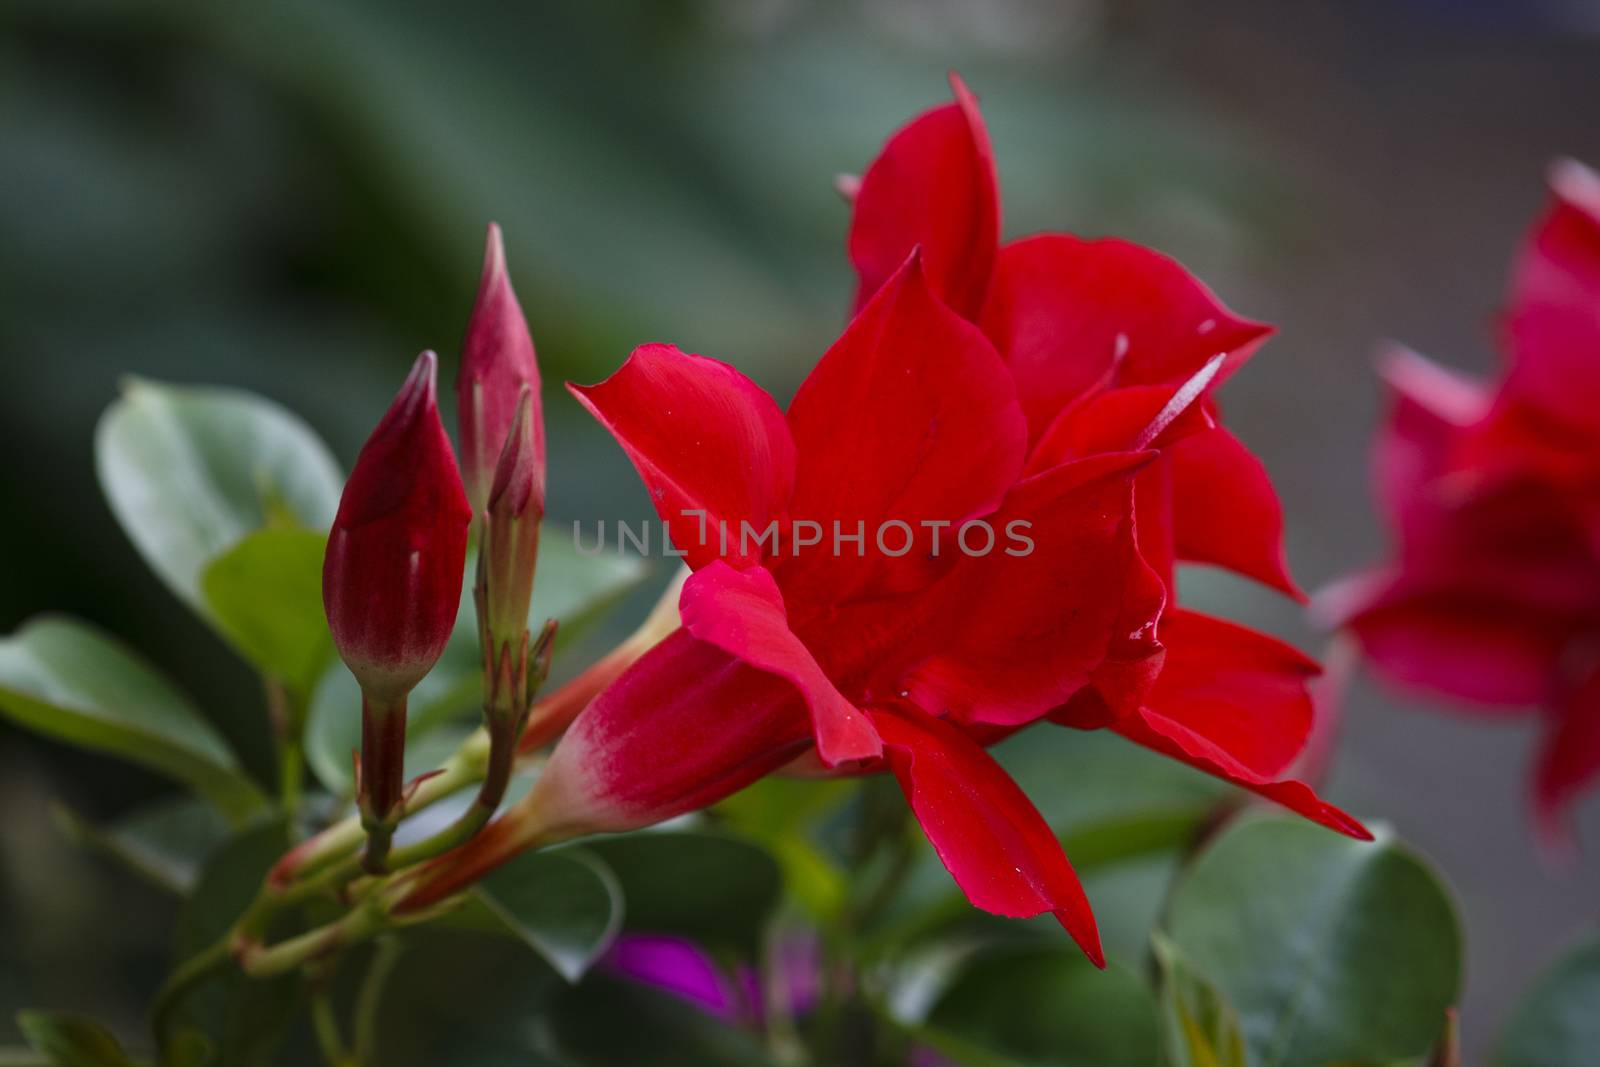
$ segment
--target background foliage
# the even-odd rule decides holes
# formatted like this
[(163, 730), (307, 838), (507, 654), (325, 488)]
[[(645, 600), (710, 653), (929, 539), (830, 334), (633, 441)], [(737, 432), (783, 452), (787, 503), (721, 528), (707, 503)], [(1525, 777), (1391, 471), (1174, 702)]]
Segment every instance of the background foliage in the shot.
[[(108, 513), (96, 488), (92, 428), (128, 371), (159, 381), (246, 386), (301, 412), (345, 466), (417, 348), (439, 346), (449, 367), (471, 296), (483, 221), (499, 219), (549, 380), (600, 378), (639, 340), (661, 339), (733, 360), (784, 397), (841, 322), (849, 283), (841, 256), (845, 214), (826, 186), (831, 174), (860, 167), (889, 128), (943, 94), (943, 69), (956, 64), (985, 99), (1007, 187), (1010, 232), (1056, 227), (1129, 236), (1178, 254), (1242, 311), (1280, 324), (1283, 335), (1225, 394), (1232, 424), (1264, 457), (1286, 499), (1292, 562), (1311, 586), (1376, 550), (1361, 464), (1376, 397), (1366, 358), (1377, 338), (1392, 335), (1455, 363), (1484, 365), (1506, 255), (1539, 199), (1543, 164), (1559, 152), (1600, 163), (1600, 48), (1580, 4), (1268, 1), (966, 4), (727, 2), (539, 4), (93, 2), (9, 0), (0, 12), (0, 417), (6, 448), (0, 630), (52, 608), (88, 618), (159, 666), (265, 787), (271, 778), (268, 731), (243, 655), (303, 682), (320, 652), (229, 629), (228, 567), (162, 577), (219, 622), (222, 638), (167, 596)], [(1517, 780), (1528, 737), (1414, 714), (1358, 689), (1332, 795), (1361, 814), (1382, 813), (1452, 875), (1470, 936), (1464, 1027), (1469, 1051), (1486, 1049), (1520, 990), (1591, 913), (1600, 873), (1595, 805), (1584, 818), (1588, 855), (1564, 881), (1540, 873), (1525, 834)], [(0, 756), (0, 1005), (74, 1006), (135, 1030), (143, 996), (167, 959), (172, 900), (70, 844), (49, 801), (65, 796), (81, 832), (148, 799), (174, 806), (166, 781), (5, 728)], [(551, 387), (552, 509), (557, 519), (643, 518), (648, 506), (619, 453)], [(1081, 857), (1099, 845), (1124, 769), (1087, 744), (1009, 756)], [(1115, 957), (1139, 967), (1163, 876), (1160, 856), (1096, 867), (1090, 880)], [(1313, 643), (1293, 614), (1244, 587), (1215, 584), (1196, 599)], [(160, 848), (160, 819), (114, 838), (179, 885), (221, 878)], [(790, 883), (823, 909), (843, 891), (802, 854), (780, 856)], [(493, 939), (481, 951), (543, 989), (549, 968)], [(930, 1016), (969, 1036), (983, 1033), (983, 1010), (952, 1001)], [(1030, 955), (1026, 967), (1070, 987), (1074, 964)], [(1173, 926), (1169, 969), (1205, 953)], [(769, 812), (738, 810), (743, 833), (776, 835)], [(46, 657), (50, 623), (4, 654)], [(1151, 783), (1180, 811), (1197, 778)], [(1248, 998), (1233, 989), (1241, 1041), (1254, 1042)], [(937, 922), (942, 873), (927, 877), (930, 912), (903, 921)], [(1556, 996), (1518, 1010), (1516, 1028), (1538, 1012), (1563, 1012)]]

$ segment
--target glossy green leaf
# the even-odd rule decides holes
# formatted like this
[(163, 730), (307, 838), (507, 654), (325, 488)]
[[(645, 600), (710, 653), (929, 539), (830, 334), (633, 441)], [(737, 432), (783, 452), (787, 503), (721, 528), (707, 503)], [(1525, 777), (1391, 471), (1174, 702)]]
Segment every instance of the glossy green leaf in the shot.
[[(530, 628), (536, 631), (548, 617), (560, 620), (556, 656), (608, 607), (644, 578), (648, 566), (637, 557), (620, 557), (613, 551), (591, 556), (579, 554), (564, 531), (547, 525), (541, 533), (539, 565), (534, 598), (530, 610)], [(418, 737), (439, 725), (462, 717), (477, 718), (481, 704), (482, 673), (479, 643), (471, 589), (474, 564), (469, 557), (460, 608), (448, 646), (432, 672), (414, 690), (409, 701), (408, 737)], [(323, 674), (312, 695), (305, 742), (308, 762), (323, 785), (335, 793), (348, 793), (353, 786), (351, 753), (360, 743), (360, 691), (347, 670), (337, 662)], [(414, 773), (422, 773), (432, 766), (416, 766)]]
[(1172, 942), (1215, 984), (1237, 1012), (1253, 1067), (1321, 1067), (1335, 1061), (1392, 1061), (1423, 1055), (1434, 1045), (1446, 1009), (1456, 1002), (1462, 976), (1459, 923), (1449, 894), (1424, 860), (1382, 831), (1377, 842), (1355, 842), (1303, 821), (1265, 817), (1242, 820), (1223, 833), (1200, 857), (1174, 892), (1167, 925)]
[(205, 858), (227, 838), (227, 824), (209, 804), (194, 798), (183, 797), (155, 802), (105, 825), (94, 825), (65, 808), (58, 809), (58, 817), (70, 836), (175, 894), (187, 895), (193, 888)]
[(301, 420), (275, 403), (243, 391), (210, 387), (177, 386), (133, 379), (100, 420), (95, 441), (98, 474), (113, 511), (144, 559), (178, 596), (204, 616), (211, 617), (201, 586), (205, 567), (252, 532), (267, 527), (297, 526), (318, 531), (329, 527), (344, 481), (326, 446)]
[(158, 771), (193, 787), (232, 818), (240, 818), (262, 807), (263, 795), (238, 766), (224, 740), (183, 694), (148, 664), (108, 636), (82, 622), (47, 615), (31, 621), (10, 637), (0, 640), (0, 711), (18, 724), (70, 744), (105, 752)]
[(763, 1047), (748, 1030), (736, 1028), (666, 992), (596, 973), (555, 999), (547, 1016), (558, 1050), (581, 1067), (615, 1067), (648, 1064), (652, 1067), (761, 1067), (772, 1063)]
[(1196, 969), (1170, 940), (1158, 931), (1152, 937), (1152, 946), (1161, 974), (1161, 1004), (1169, 1067), (1249, 1067), (1243, 1036), (1237, 1015), (1213, 983)]
[(1514, 1013), (1502, 1037), (1495, 1062), (1496, 1067), (1591, 1067), (1600, 1053), (1600, 936), (1591, 935), (1574, 947), (1539, 979)]
[(754, 957), (782, 895), (782, 876), (776, 859), (752, 841), (731, 835), (694, 831), (647, 831), (614, 837), (597, 838), (584, 846), (599, 855), (616, 875), (626, 901), (626, 927), (631, 930), (682, 935), (715, 951), (731, 951)]
[(83, 1017), (24, 1011), (17, 1015), (17, 1025), (30, 1045), (43, 1054), (57, 1067), (133, 1067), (134, 1062), (123, 1049), (119, 1041), (99, 1024)]
[(321, 575), (327, 536), (321, 532), (295, 528), (271, 528), (251, 532), (204, 567), (200, 587), (215, 624), (254, 666), (300, 693), (307, 695), (332, 658), (333, 646), (322, 604)]
[(1034, 945), (988, 951), (968, 963), (936, 1002), (926, 1021), (927, 1030), (949, 1035), (966, 1044), (996, 1054), (1025, 1067), (1160, 1067), (1159, 1020), (1153, 995), (1135, 975), (1115, 965), (1101, 972), (1071, 945)]
[(527, 854), (498, 869), (482, 881), (476, 894), (496, 916), (570, 982), (576, 982), (614, 939), (623, 921), (623, 897), (620, 884), (603, 862), (583, 849), (565, 849), (558, 851)]

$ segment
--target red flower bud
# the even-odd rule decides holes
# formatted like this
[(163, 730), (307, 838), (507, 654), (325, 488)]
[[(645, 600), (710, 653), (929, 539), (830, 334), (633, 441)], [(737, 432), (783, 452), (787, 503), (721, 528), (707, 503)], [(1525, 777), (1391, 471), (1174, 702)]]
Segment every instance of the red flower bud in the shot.
[(498, 461), (515, 415), (521, 391), (526, 387), (532, 395), (531, 416), (533, 491), (542, 512), (545, 472), (545, 444), (539, 377), (533, 340), (509, 279), (500, 228), (490, 223), (480, 285), (463, 346), (462, 365), (457, 379), (458, 413), (462, 447), (462, 468), (473, 511), (482, 511), (487, 505)]
[(439, 659), (453, 627), (459, 604), (471, 513), (436, 404), (436, 355), (425, 351), (418, 359), (399, 394), (362, 449), (342, 495), (325, 556), (323, 582), (325, 608), (337, 649), (370, 701), (384, 706), (401, 701)]

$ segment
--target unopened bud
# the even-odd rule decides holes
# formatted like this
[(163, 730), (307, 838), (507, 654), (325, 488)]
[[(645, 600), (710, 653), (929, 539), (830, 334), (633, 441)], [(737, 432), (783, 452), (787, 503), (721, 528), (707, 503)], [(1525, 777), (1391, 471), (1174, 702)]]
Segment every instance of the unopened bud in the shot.
[(540, 381), (533, 341), (509, 279), (500, 227), (490, 224), (480, 286), (465, 337), (457, 387), (463, 473), (473, 510), (481, 512), (488, 504), (497, 465), (524, 389), (532, 395), (529, 423), (538, 496), (542, 504), (545, 461), (544, 427), (539, 395)]

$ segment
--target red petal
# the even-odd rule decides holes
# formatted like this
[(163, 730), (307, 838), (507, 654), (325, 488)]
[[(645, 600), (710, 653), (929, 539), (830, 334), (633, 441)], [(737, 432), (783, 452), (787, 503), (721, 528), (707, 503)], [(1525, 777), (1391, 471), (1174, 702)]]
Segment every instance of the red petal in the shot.
[(869, 759), (881, 755), (881, 743), (869, 719), (840, 694), (798, 637), (789, 628), (782, 595), (770, 574), (760, 566), (739, 572), (721, 561), (715, 561), (689, 578), (679, 602), (683, 625), (697, 638), (717, 647), (754, 668), (784, 678), (799, 690), (809, 708), (820, 756), (829, 768), (845, 761)]
[(1542, 834), (1550, 844), (1561, 848), (1569, 839), (1568, 810), (1578, 795), (1600, 778), (1600, 673), (1592, 676), (1557, 710), (1553, 725), (1540, 747), (1535, 770), (1533, 794), (1534, 810)]
[(950, 78), (957, 101), (925, 112), (892, 136), (853, 190), (854, 208), (847, 251), (860, 280), (855, 305), (858, 312), (903, 263), (914, 248), (920, 247), (926, 259), (929, 281), (935, 293), (963, 316), (975, 320), (984, 303), (998, 243), (1000, 205), (992, 149), (976, 101), (957, 75)]
[(1021, 918), (1051, 912), (1096, 965), (1104, 967), (1105, 959), (1090, 904), (1056, 836), (1022, 790), (985, 751), (954, 726), (911, 709), (872, 709), (891, 768), (921, 826), (947, 869), (973, 905), (998, 915)]
[(1600, 363), (1594, 356), (1600, 349), (1600, 175), (1570, 160), (1552, 170), (1551, 182), (1556, 201), (1533, 231), (1514, 271), (1509, 329), (1514, 359), (1506, 386), (1508, 394), (1525, 400), (1559, 418), (1578, 431), (1592, 436), (1595, 431), (1594, 413), (1600, 405)]
[[(820, 361), (799, 390), (787, 414), (799, 458), (791, 515), (820, 524), (825, 541), (776, 573), (796, 611), (796, 591), (809, 602), (835, 603), (850, 593), (913, 588), (928, 581), (930, 567), (926, 521), (952, 524), (993, 511), (1016, 478), (1023, 460), (1025, 429), (1010, 376), (982, 333), (935, 299), (915, 255), (879, 292)], [(835, 527), (848, 534), (865, 530), (863, 545), (845, 544), (836, 553), (829, 539)], [(899, 558), (886, 554), (901, 550), (906, 532), (883, 528), (892, 519), (908, 526), (917, 546)]]
[(1175, 549), (1181, 559), (1218, 565), (1257, 580), (1303, 602), (1306, 598), (1289, 574), (1283, 546), (1283, 515), (1279, 501), (1264, 465), (1221, 425), (1174, 441), (1168, 449), (1173, 465)]
[(1229, 622), (1176, 607), (1162, 616), (1157, 633), (1167, 650), (1164, 664), (1145, 705), (1201, 736), (1253, 773), (1268, 776), (1284, 772), (1302, 751), (1311, 729), (1313, 710), (1307, 684), (1321, 672), (1317, 663), (1280, 641)]
[(1149, 709), (1145, 709), (1137, 715), (1118, 724), (1115, 731), (1135, 742), (1278, 803), (1324, 826), (1357, 839), (1370, 840), (1372, 835), (1355, 819), (1336, 807), (1321, 800), (1310, 787), (1299, 781), (1289, 780), (1276, 781), (1252, 771), (1230, 756), (1218, 746), (1181, 724)]
[(1378, 437), (1373, 457), (1373, 476), (1377, 495), (1393, 528), (1403, 538), (1427, 535), (1427, 525), (1440, 516), (1442, 502), (1436, 480), (1447, 472), (1463, 430), (1480, 421), (1489, 411), (1491, 398), (1487, 388), (1404, 348), (1393, 348), (1381, 359), (1380, 372), (1393, 393), (1391, 411)]
[(1428, 588), (1384, 572), (1354, 577), (1318, 593), (1317, 614), (1349, 629), (1360, 642), (1367, 661), (1389, 679), (1401, 685), (1492, 707), (1499, 706), (1518, 712), (1551, 699), (1559, 658), (1575, 626), (1572, 619), (1531, 609), (1515, 601), (1444, 586)]
[(748, 665), (679, 629), (639, 659), (583, 711), (555, 748), (524, 808), (538, 814), (537, 834), (559, 838), (589, 832), (614, 832), (648, 825), (715, 803), (795, 757), (811, 743), (811, 730), (804, 702), (791, 682)]
[(1130, 451), (1167, 446), (1188, 435), (1205, 431), (1215, 424), (1203, 403), (1198, 403), (1223, 363), (1223, 357), (1213, 357), (1194, 375), (1180, 384), (1122, 387), (1099, 392), (1067, 407), (1049, 426), (1030, 452), (1027, 469), (1032, 474), (1067, 461), (1103, 452)]
[[(780, 410), (768, 394), (733, 367), (702, 356), (685, 354), (670, 345), (647, 345), (636, 348), (622, 368), (598, 385), (568, 387), (620, 442), (646, 484), (657, 511), (692, 568), (722, 557), (742, 566), (760, 562), (761, 548), (741, 537), (741, 523), (748, 522), (757, 534), (784, 515), (794, 477), (794, 446)], [(703, 511), (704, 518), (685, 513)]]
[(1001, 248), (981, 324), (1013, 370), (1033, 438), (1039, 436), (1066, 405), (1097, 384), (1135, 385), (1178, 382), (1196, 373), (1216, 354), (1227, 356), (1217, 378), (1221, 382), (1249, 356), (1271, 328), (1233, 315), (1208, 289), (1171, 258), (1118, 239), (1087, 240), (1052, 234), (1015, 241)]
[(967, 720), (1009, 725), (1034, 719), (1068, 700), (1102, 663), (1128, 646), (1146, 644), (1162, 599), (1139, 600), (1149, 589), (1133, 538), (1129, 477), (1150, 453), (1125, 453), (1100, 456), (1055, 468), (1020, 484), (990, 521), (1001, 538), (1010, 522), (1028, 522), (1032, 549), (1016, 557), (1001, 551), (963, 561), (944, 581), (938, 601), (924, 607), (926, 630), (906, 644), (937, 648), (937, 653), (914, 669), (901, 684), (921, 706)]

